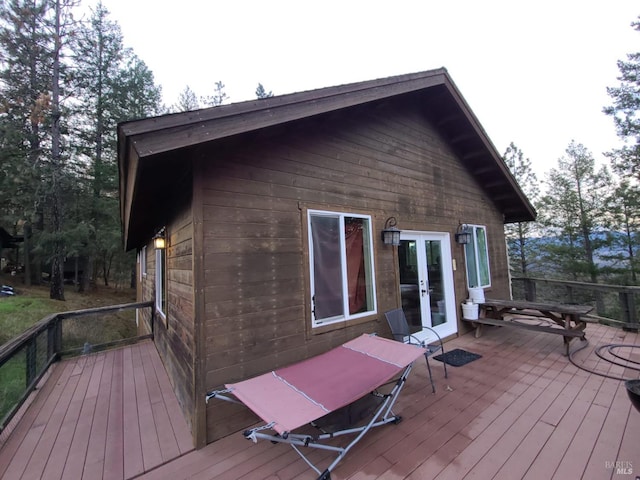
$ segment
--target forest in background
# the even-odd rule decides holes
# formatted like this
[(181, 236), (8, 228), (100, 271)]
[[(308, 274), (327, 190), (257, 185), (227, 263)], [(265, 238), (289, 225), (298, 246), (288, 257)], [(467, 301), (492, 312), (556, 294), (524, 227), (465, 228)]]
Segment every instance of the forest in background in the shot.
[[(100, 2), (87, 16), (78, 19), (81, 3), (75, 0), (0, 0), (0, 225), (12, 235), (25, 238), (17, 254), (10, 252), (5, 271), (19, 271), (27, 285), (49, 281), (51, 298), (63, 300), (65, 280), (76, 285), (78, 290), (85, 291), (100, 282), (106, 285), (129, 286), (133, 280), (134, 253), (123, 251), (119, 213), (116, 129), (119, 122), (139, 118), (218, 105), (228, 100), (222, 81), (212, 82), (212, 95), (199, 97), (187, 85), (173, 106), (163, 105), (161, 87), (155, 83), (153, 73), (132, 49), (125, 47), (120, 26)], [(255, 95), (260, 98), (273, 95), (259, 83)]]
[[(605, 153), (607, 164), (597, 165), (592, 154), (584, 144), (571, 140), (556, 167), (545, 173), (543, 181), (538, 179), (527, 156), (512, 143), (502, 157), (538, 212), (538, 221), (506, 225), (512, 275), (623, 285), (638, 285), (638, 265), (637, 252), (640, 229), (640, 78), (640, 53), (635, 52), (618, 61), (618, 85), (606, 88), (612, 104), (603, 106), (603, 113), (611, 117), (623, 146)], [(640, 31), (640, 22), (631, 22), (633, 30)]]
[[(12, 258), (7, 268), (21, 268), (26, 285), (49, 281), (51, 298), (63, 300), (65, 276), (81, 292), (98, 284), (128, 286), (133, 282), (134, 252), (123, 252), (119, 215), (116, 126), (121, 121), (218, 105), (229, 101), (222, 81), (212, 81), (212, 94), (200, 98), (187, 85), (173, 105), (166, 106), (152, 72), (133, 50), (126, 48), (120, 27), (101, 3), (80, 19), (78, 0), (0, 0), (0, 211), (0, 225), (12, 234), (25, 237), (18, 258)], [(502, 157), (538, 212), (538, 222), (506, 225), (512, 274), (630, 285), (637, 284), (636, 245), (639, 231), (640, 113), (640, 53), (631, 53), (619, 63), (619, 85), (608, 88), (611, 104), (602, 108), (610, 116), (625, 147), (607, 152), (608, 165), (598, 166), (587, 146), (571, 140), (558, 164), (539, 181), (525, 153), (512, 143)], [(255, 93), (258, 98), (272, 96), (259, 82)], [(634, 22), (631, 27), (640, 31), (640, 23)]]

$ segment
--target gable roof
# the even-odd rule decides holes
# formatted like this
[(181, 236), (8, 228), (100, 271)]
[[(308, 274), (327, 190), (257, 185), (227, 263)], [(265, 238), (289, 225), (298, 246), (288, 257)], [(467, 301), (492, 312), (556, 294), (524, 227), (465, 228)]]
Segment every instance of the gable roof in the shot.
[[(238, 103), (126, 122), (118, 124), (118, 159), (120, 179), (120, 205), (125, 248), (131, 249), (146, 241), (163, 223), (162, 219), (153, 217), (153, 200), (144, 199), (154, 191), (162, 191), (159, 184), (155, 190), (149, 184), (150, 173), (166, 164), (175, 153), (183, 149), (237, 135), (359, 105), (410, 94), (428, 106), (426, 110), (434, 124), (503, 214), (506, 223), (535, 220), (536, 213), (446, 70), (442, 68), (433, 70), (343, 85)], [(155, 182), (162, 181), (158, 175), (153, 175)], [(166, 182), (171, 180), (173, 174), (168, 172)]]

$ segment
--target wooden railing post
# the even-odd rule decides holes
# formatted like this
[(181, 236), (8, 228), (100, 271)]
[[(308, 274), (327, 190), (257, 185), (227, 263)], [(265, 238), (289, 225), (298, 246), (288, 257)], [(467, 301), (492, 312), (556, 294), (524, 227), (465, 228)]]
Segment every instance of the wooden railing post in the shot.
[(636, 306), (635, 297), (634, 292), (629, 292), (628, 295), (629, 317), (629, 323), (633, 324), (633, 328), (632, 326), (631, 329), (637, 332), (639, 327)]
[(601, 291), (595, 291), (596, 309), (597, 314), (604, 317), (606, 315), (606, 311), (605, 304), (603, 297), (603, 292)]
[(36, 377), (37, 371), (37, 335), (29, 339), (25, 346), (26, 354), (26, 383), (25, 387), (29, 387)]
[(574, 297), (574, 290), (572, 286), (570, 285), (566, 285), (566, 295), (568, 300), (567, 303), (572, 304), (576, 303), (575, 302)]
[(535, 280), (530, 278), (524, 278), (524, 287), (525, 299), (528, 301), (535, 302), (537, 297), (536, 286)]
[(47, 354), (47, 358), (50, 359), (54, 357), (58, 357), (62, 349), (62, 318), (57, 317), (49, 324), (47, 333), (48, 337), (48, 341), (47, 346), (48, 349)]
[(638, 319), (636, 314), (635, 299), (633, 292), (621, 291), (619, 294), (619, 298), (623, 321), (628, 326), (623, 326), (623, 329), (627, 330), (636, 330), (637, 332), (638, 327), (634, 327), (627, 324), (638, 324)]
[(51, 358), (56, 352), (55, 346), (56, 340), (56, 329), (55, 324), (58, 322), (53, 322), (47, 326), (47, 358)]

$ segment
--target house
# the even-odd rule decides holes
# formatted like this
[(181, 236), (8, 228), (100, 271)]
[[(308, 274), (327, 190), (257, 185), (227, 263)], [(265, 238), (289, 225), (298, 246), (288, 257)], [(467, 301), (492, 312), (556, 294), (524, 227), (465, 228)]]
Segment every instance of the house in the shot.
[[(21, 269), (19, 258), (19, 244), (24, 242), (24, 237), (10, 234), (9, 232), (2, 227), (0, 227), (0, 272), (14, 273)], [(4, 249), (11, 249), (14, 250), (5, 257)]]
[[(138, 251), (138, 300), (156, 299), (155, 341), (193, 434), (195, 445), (199, 447), (252, 423), (251, 415), (227, 402), (205, 403), (205, 392), (323, 352), (367, 331), (390, 335), (383, 312), (402, 305), (412, 324), (433, 326), (443, 337), (454, 337), (466, 328), (460, 320), (460, 305), (468, 296), (468, 288), (483, 288), (492, 297), (508, 297), (510, 287), (503, 224), (535, 219), (535, 212), (445, 69), (416, 73), (122, 123), (118, 127), (118, 153), (121, 215), (125, 249)], [(399, 246), (383, 243), (382, 230), (400, 230)], [(462, 230), (470, 240), (465, 246), (456, 242)], [(165, 248), (154, 248), (153, 237), (163, 240)]]

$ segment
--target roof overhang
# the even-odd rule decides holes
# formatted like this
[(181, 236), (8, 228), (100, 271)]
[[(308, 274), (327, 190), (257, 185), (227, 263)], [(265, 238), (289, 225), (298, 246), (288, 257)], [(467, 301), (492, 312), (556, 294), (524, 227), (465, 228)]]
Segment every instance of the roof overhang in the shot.
[(120, 179), (120, 205), (125, 248), (129, 250), (142, 244), (167, 221), (161, 217), (158, 202), (166, 197), (166, 188), (172, 180), (171, 163), (182, 157), (178, 152), (203, 144), (359, 105), (407, 95), (415, 95), (429, 107), (425, 109), (432, 121), (479, 182), (504, 216), (505, 223), (535, 220), (536, 213), (447, 72), (443, 67), (435, 70), (380, 79), (186, 112), (126, 122), (118, 124), (118, 160)]

